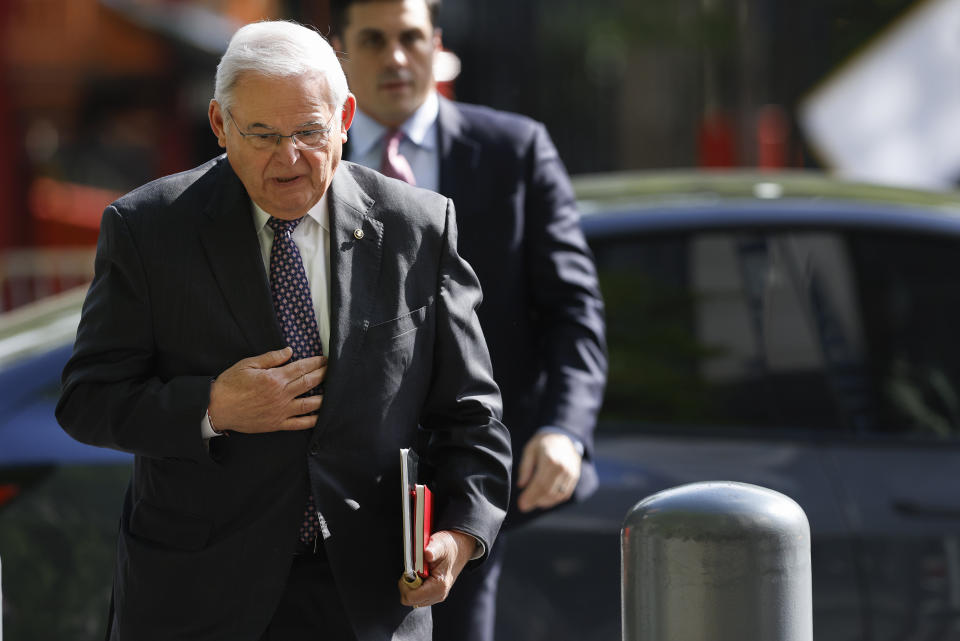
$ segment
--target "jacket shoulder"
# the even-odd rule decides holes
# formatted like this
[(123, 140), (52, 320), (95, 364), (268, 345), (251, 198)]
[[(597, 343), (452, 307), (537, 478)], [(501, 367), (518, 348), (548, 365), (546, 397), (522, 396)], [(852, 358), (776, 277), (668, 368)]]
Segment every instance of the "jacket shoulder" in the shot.
[(342, 161), (337, 171), (347, 171), (362, 191), (368, 195), (381, 205), (414, 206), (429, 210), (438, 208), (445, 209), (447, 198), (433, 191), (412, 186), (402, 181), (386, 177), (379, 172), (349, 161)]
[(435, 192), (412, 186), (402, 181), (386, 177), (375, 171), (349, 161), (342, 161), (336, 170), (337, 174), (344, 173), (348, 176), (335, 177), (331, 189), (337, 206), (356, 209), (378, 220), (399, 237), (415, 236), (422, 237), (442, 234), (447, 224), (448, 198)]
[(111, 204), (117, 211), (126, 214), (163, 208), (168, 208), (186, 197), (194, 195), (199, 196), (201, 192), (208, 194), (219, 179), (224, 175), (224, 171), (230, 171), (228, 162), (224, 154), (196, 167), (179, 173), (162, 177), (141, 186), (122, 196)]
[(486, 106), (451, 101), (450, 105), (460, 117), (461, 133), (471, 138), (487, 144), (503, 144), (515, 147), (528, 144), (538, 132), (545, 129), (542, 123), (524, 115), (495, 109)]
[(451, 104), (461, 115), (468, 124), (474, 127), (481, 127), (507, 131), (527, 131), (542, 126), (539, 122), (527, 116), (520, 114), (496, 109), (488, 106), (457, 102), (452, 102)]

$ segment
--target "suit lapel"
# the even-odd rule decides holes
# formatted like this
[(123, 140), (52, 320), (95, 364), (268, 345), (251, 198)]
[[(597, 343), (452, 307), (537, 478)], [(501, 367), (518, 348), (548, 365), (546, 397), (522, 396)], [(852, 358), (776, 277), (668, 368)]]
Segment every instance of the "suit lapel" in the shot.
[[(334, 414), (349, 388), (349, 376), (358, 369), (351, 366), (359, 357), (375, 301), (382, 259), (384, 226), (370, 213), (375, 201), (361, 189), (350, 173), (350, 163), (341, 162), (329, 190), (330, 236), (330, 268), (331, 272), (329, 366), (324, 386), (326, 400), (322, 408), (315, 438), (322, 432), (325, 418)], [(232, 314), (249, 342), (253, 354), (282, 347), (283, 339), (274, 314), (268, 279), (263, 266), (259, 245), (251, 218), (249, 196), (225, 159), (220, 169), (221, 173), (200, 226), (200, 237), (216, 280)]]
[(378, 280), (381, 269), (384, 226), (370, 213), (375, 201), (361, 189), (351, 174), (351, 163), (342, 162), (335, 173), (329, 192), (331, 289), (330, 294), (330, 311), (331, 329), (329, 355), (330, 360), (325, 386), (326, 399), (321, 411), (321, 419), (335, 411), (339, 400), (348, 395), (339, 392), (348, 388), (349, 376), (358, 369), (350, 365), (359, 357), (364, 335), (368, 327), (378, 287)]
[(275, 317), (267, 277), (264, 270), (259, 246), (252, 220), (250, 200), (242, 184), (226, 160), (220, 162), (220, 174), (199, 229), (200, 237), (219, 288), (235, 320), (249, 342), (252, 355), (281, 347), (283, 342)]
[(468, 202), (470, 186), (474, 182), (469, 179), (476, 175), (480, 162), (480, 144), (466, 135), (464, 119), (453, 103), (446, 98), (440, 97), (438, 119), (438, 131), (440, 150), (440, 177), (439, 192), (457, 202)]

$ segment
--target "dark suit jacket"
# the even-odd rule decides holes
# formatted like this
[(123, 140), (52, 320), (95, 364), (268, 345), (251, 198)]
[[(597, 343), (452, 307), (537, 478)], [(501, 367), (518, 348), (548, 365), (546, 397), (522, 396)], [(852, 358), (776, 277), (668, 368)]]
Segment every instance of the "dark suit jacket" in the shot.
[[(483, 288), (483, 302), (478, 311), (504, 404), (503, 420), (512, 434), (515, 467), (519, 464), (523, 446), (541, 426), (555, 426), (570, 433), (584, 444), (586, 457), (574, 498), (580, 500), (590, 495), (598, 484), (592, 460), (593, 432), (605, 385), (607, 366), (603, 306), (592, 256), (579, 225), (579, 216), (568, 175), (544, 126), (528, 118), (475, 105), (457, 103), (441, 98), (439, 116), (440, 192), (456, 202), (459, 233), (458, 252), (474, 267)], [(516, 524), (537, 514), (523, 515), (512, 508), (506, 524)]]
[(85, 302), (73, 356), (65, 368), (57, 416), (64, 428), (79, 441), (135, 453), (134, 471), (123, 509), (114, 590), (113, 640), (256, 640), (267, 625), (284, 587), (309, 486), (331, 533), (324, 543), (346, 608), (360, 641), (429, 638), (429, 610), (401, 607), (396, 584), (401, 570), (398, 449), (427, 434), (429, 457), (436, 462), (437, 529), (459, 529), (491, 545), (508, 504), (509, 437), (499, 420), (500, 400), (474, 309), (480, 298), (474, 271), (455, 252), (457, 233), (452, 203), (439, 195), (405, 185), (344, 161), (336, 172), (329, 194), (331, 231), (331, 333), (325, 399), (313, 431), (218, 437), (206, 448), (200, 434), (211, 378), (241, 359), (283, 347), (253, 224), (249, 197), (224, 156), (198, 168), (148, 184), (113, 203), (103, 215), (94, 280)]

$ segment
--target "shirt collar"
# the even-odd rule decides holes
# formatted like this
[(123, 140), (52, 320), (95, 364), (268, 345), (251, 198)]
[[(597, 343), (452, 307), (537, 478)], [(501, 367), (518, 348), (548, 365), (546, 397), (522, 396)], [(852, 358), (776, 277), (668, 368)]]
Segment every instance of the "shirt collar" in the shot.
[(436, 136), (428, 135), (434, 132), (439, 111), (439, 100), (435, 91), (431, 91), (424, 102), (402, 126), (403, 131), (412, 142), (425, 149), (432, 150), (436, 147)]
[[(317, 223), (320, 227), (329, 232), (329, 212), (327, 198), (328, 190), (321, 198), (305, 215)], [(260, 207), (259, 205), (251, 200), (253, 211), (253, 217), (255, 229), (258, 234), (263, 231), (271, 215)]]
[[(431, 91), (424, 102), (400, 127), (409, 140), (420, 147), (431, 151), (436, 148), (436, 123), (439, 111), (439, 101), (436, 91)], [(358, 159), (370, 152), (374, 146), (380, 143), (387, 128), (377, 122), (358, 108), (349, 132), (351, 143), (351, 156)]]

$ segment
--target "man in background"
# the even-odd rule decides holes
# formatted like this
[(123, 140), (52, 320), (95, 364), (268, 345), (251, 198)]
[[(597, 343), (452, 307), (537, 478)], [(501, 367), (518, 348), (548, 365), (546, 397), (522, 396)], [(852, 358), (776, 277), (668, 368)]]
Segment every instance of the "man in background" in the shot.
[[(485, 296), (478, 312), (504, 402), (504, 421), (512, 435), (516, 485), (506, 526), (516, 525), (572, 498), (583, 499), (596, 489), (596, 473), (590, 461), (594, 426), (604, 387), (607, 367), (602, 304), (593, 261), (582, 234), (570, 181), (545, 127), (531, 119), (483, 107), (452, 102), (437, 94), (432, 72), (434, 58), (442, 43), (437, 23), (440, 0), (332, 0), (332, 45), (339, 50), (358, 108), (345, 157), (399, 179), (436, 191), (455, 200), (460, 233), (458, 251), (475, 267)], [(496, 592), (503, 556), (502, 534), (486, 565), (461, 577), (447, 602), (433, 609), (435, 641), (490, 641), (493, 637)]]

